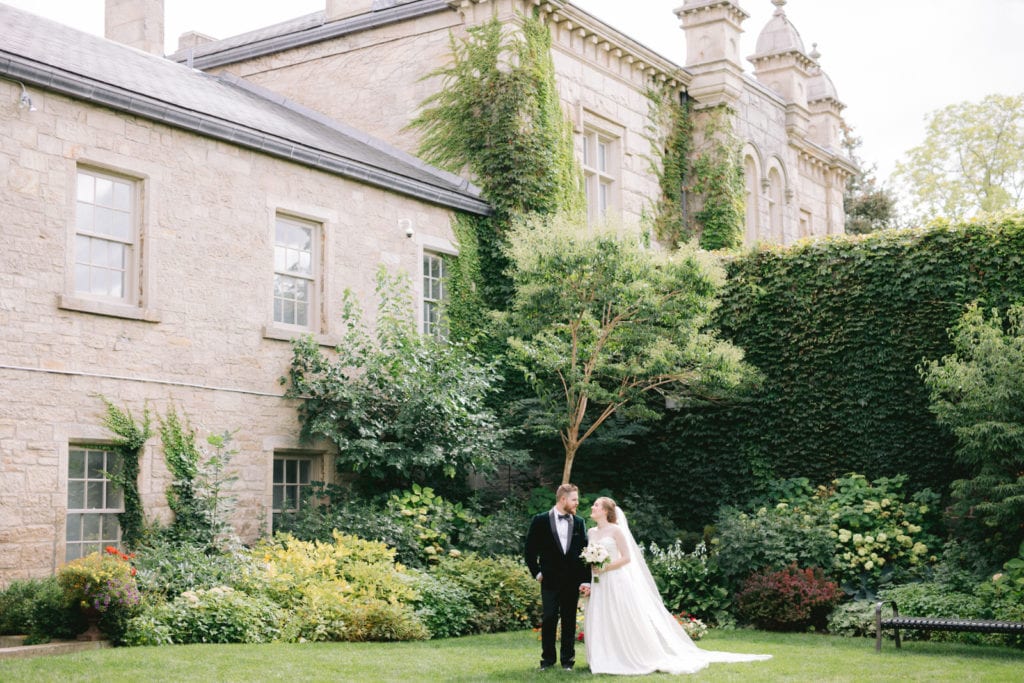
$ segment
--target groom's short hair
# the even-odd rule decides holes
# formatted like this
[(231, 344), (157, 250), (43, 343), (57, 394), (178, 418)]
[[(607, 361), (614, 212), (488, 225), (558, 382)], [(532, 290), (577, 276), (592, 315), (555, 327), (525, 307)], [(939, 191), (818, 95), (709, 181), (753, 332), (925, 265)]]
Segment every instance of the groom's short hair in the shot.
[(560, 485), (556, 491), (556, 501), (568, 497), (571, 493), (578, 492), (578, 488), (576, 485), (567, 483)]

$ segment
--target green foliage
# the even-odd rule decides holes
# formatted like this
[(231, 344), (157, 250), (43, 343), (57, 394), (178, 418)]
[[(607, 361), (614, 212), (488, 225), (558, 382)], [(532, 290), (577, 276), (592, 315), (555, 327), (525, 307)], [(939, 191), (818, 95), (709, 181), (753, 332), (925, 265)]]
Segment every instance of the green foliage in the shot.
[(44, 596), (47, 592), (60, 591), (55, 577), (49, 577), (45, 579), (25, 579), (11, 581), (7, 587), (0, 590), (0, 635), (18, 635), (29, 634), (36, 630), (35, 623), (35, 615), (36, 605), (44, 600)]
[(428, 629), (432, 638), (450, 638), (465, 635), (472, 631), (471, 623), (474, 613), (474, 608), (470, 592), (460, 585), (438, 578), (424, 572), (417, 577), (415, 586), (419, 596), (416, 609), (416, 615)]
[(454, 299), (450, 315), (457, 340), (465, 329), (480, 331), (483, 318), (473, 316), (479, 303), (502, 310), (512, 292), (506, 273), (508, 263), (503, 248), (511, 217), (534, 213), (579, 212), (583, 210), (582, 176), (574, 155), (571, 127), (562, 111), (555, 84), (549, 28), (536, 17), (523, 17), (520, 31), (505, 30), (497, 16), (489, 22), (468, 28), (466, 39), (450, 38), (451, 62), (428, 75), (442, 82), (421, 105), (420, 113), (409, 125), (422, 133), (419, 155), (429, 162), (454, 172), (466, 170), (496, 211), (493, 217), (459, 219), (456, 225), (461, 249), (470, 245), (469, 264), (451, 289)]
[(730, 619), (728, 615), (731, 599), (723, 577), (718, 569), (717, 559), (709, 554), (704, 543), (700, 543), (692, 552), (686, 552), (680, 541), (663, 548), (652, 542), (647, 549), (646, 562), (661, 594), (665, 606), (674, 613), (685, 612), (695, 616), (703, 621), (715, 624), (729, 623)]
[(391, 496), (388, 502), (388, 513), (402, 518), (405, 523), (411, 526), (418, 539), (422, 562), (429, 564), (438, 561), (457, 541), (460, 534), (477, 523), (476, 517), (460, 503), (453, 503), (436, 494), (432, 488), (415, 484), (410, 489)]
[(734, 587), (753, 573), (763, 569), (780, 570), (791, 564), (807, 567), (830, 568), (833, 562), (834, 544), (828, 520), (819, 507), (791, 505), (779, 502), (775, 507), (762, 507), (749, 514), (738, 509), (726, 507), (720, 511), (716, 525), (715, 549), (719, 570), (729, 586)]
[(709, 524), (720, 502), (742, 502), (773, 479), (801, 476), (824, 483), (853, 470), (873, 479), (907, 473), (909, 488), (945, 491), (952, 480), (964, 478), (968, 470), (955, 459), (953, 434), (938, 424), (929, 410), (929, 392), (916, 369), (923, 358), (941, 358), (954, 351), (946, 330), (955, 324), (970, 301), (1004, 309), (1024, 296), (1024, 221), (1009, 217), (1000, 221), (908, 231), (874, 233), (863, 238), (822, 241), (781, 251), (763, 250), (728, 261), (729, 279), (720, 294), (721, 304), (713, 322), (762, 374), (762, 383), (741, 400), (689, 407), (658, 425), (646, 448), (629, 456), (656, 468), (633, 475), (654, 484), (654, 498), (687, 493), (689, 529)]
[(956, 501), (954, 512), (959, 528), (981, 545), (988, 545), (986, 555), (997, 563), (1010, 555), (1024, 540), (1024, 374), (1024, 305), (1014, 305), (1007, 310), (1005, 319), (994, 308), (987, 319), (981, 306), (972, 303), (949, 334), (955, 353), (922, 364), (921, 373), (930, 392), (930, 407), (939, 423), (949, 428), (957, 437), (957, 459), (966, 466), (969, 476), (954, 482), (952, 488)]
[(265, 643), (280, 639), (280, 626), (285, 620), (285, 615), (279, 607), (266, 597), (251, 595), (223, 586), (185, 592), (170, 602), (154, 606), (129, 621), (124, 638), (127, 645), (161, 645), (199, 643)]
[(343, 314), (344, 335), (332, 358), (325, 355), (311, 336), (295, 340), (289, 378), (288, 396), (302, 399), (299, 408), (303, 439), (326, 438), (338, 446), (338, 468), (360, 473), (375, 490), (409, 485), (413, 481), (463, 477), (472, 472), (488, 473), (509, 456), (503, 445), (506, 433), (484, 402), (495, 380), (495, 371), (464, 347), (419, 334), (408, 313), (412, 309), (408, 286), (380, 269), (377, 290), (380, 304), (373, 337), (363, 330), (362, 317), (351, 292), (346, 292)]
[(879, 184), (875, 175), (877, 164), (867, 166), (863, 160), (858, 157), (857, 150), (862, 144), (862, 139), (854, 134), (853, 128), (844, 122), (839, 122), (842, 133), (842, 146), (847, 156), (860, 171), (851, 175), (847, 180), (844, 191), (845, 229), (846, 234), (853, 235), (867, 234), (885, 229), (898, 227), (897, 202), (894, 192), (889, 188)]
[(461, 548), (474, 552), (484, 557), (509, 556), (517, 556), (524, 550), (527, 527), (526, 521), (530, 516), (526, 510), (525, 502), (512, 497), (499, 502), (496, 508), (485, 515), (480, 515), (477, 523), (461, 533)]
[(642, 250), (635, 238), (607, 228), (585, 228), (569, 217), (559, 216), (523, 221), (513, 232), (509, 249), (515, 293), (512, 308), (502, 320), (509, 332), (509, 354), (522, 370), (540, 400), (542, 411), (536, 416), (543, 431), (560, 436), (565, 453), (562, 482), (568, 481), (578, 447), (615, 413), (630, 419), (648, 419), (658, 414), (643, 398), (647, 392), (658, 390), (675, 396), (689, 395), (711, 386), (734, 386), (742, 373), (742, 352), (703, 330), (713, 307), (720, 274), (696, 252), (684, 249), (669, 255)]
[(145, 443), (152, 434), (148, 410), (144, 410), (141, 422), (136, 422), (130, 411), (120, 409), (106, 398), (101, 397), (105, 405), (104, 426), (115, 435), (113, 446), (119, 451), (122, 457), (122, 466), (120, 471), (107, 473), (108, 479), (122, 490), (124, 511), (118, 514), (118, 521), (121, 532), (121, 541), (124, 546), (131, 549), (136, 547), (143, 539), (145, 526), (143, 505), (140, 498), (138, 480), (140, 459)]
[(137, 569), (136, 577), (140, 590), (147, 599), (157, 602), (171, 600), (187, 591), (205, 590), (219, 586), (234, 586), (240, 577), (249, 571), (250, 557), (240, 553), (207, 552), (205, 547), (155, 538), (137, 550), (134, 562)]
[(939, 540), (928, 530), (940, 497), (926, 489), (907, 498), (902, 489), (907, 477), (880, 478), (870, 482), (862, 475), (850, 474), (832, 481), (826, 502), (832, 533), (836, 543), (836, 556), (833, 571), (850, 593), (864, 592), (864, 597), (872, 597), (874, 589), (886, 580), (894, 570), (900, 570), (905, 578), (907, 571), (935, 563)]
[(119, 610), (129, 611), (138, 605), (141, 599), (135, 579), (135, 571), (130, 562), (123, 558), (119, 554), (95, 552), (65, 564), (57, 573), (57, 580), (64, 592), (67, 604), (85, 609), (90, 608), (100, 612)]
[(663, 243), (672, 246), (689, 241), (693, 235), (693, 228), (687, 222), (684, 212), (685, 190), (690, 174), (690, 157), (693, 139), (693, 123), (691, 107), (676, 102), (670, 89), (649, 89), (648, 96), (651, 122), (647, 132), (652, 145), (653, 155), (651, 169), (657, 175), (661, 192), (654, 207), (653, 227), (655, 236)]
[[(998, 572), (975, 588), (974, 593), (982, 602), (995, 619), (1011, 621), (1024, 621), (1024, 542), (1022, 542), (1018, 550), (1017, 556), (1004, 563), (1002, 572)], [(1006, 637), (1010, 642), (1018, 647), (1024, 647), (1024, 633)]]
[(70, 605), (65, 592), (55, 575), (41, 581), (31, 596), (30, 614), (27, 623), (27, 629), (21, 633), (27, 633), (26, 645), (45, 643), (54, 639), (59, 640), (73, 639), (85, 630), (87, 625), (86, 619), (79, 605)]
[(160, 433), (166, 463), (173, 480), (167, 491), (167, 497), (174, 519), (171, 526), (162, 533), (173, 542), (197, 544), (211, 547), (224, 540), (230, 533), (229, 517), (235, 501), (233, 497), (227, 494), (227, 489), (236, 477), (227, 473), (227, 468), (235, 451), (230, 448), (231, 433), (209, 435), (206, 440), (211, 452), (197, 446), (195, 430), (171, 408), (160, 421)]
[(733, 131), (732, 112), (725, 107), (705, 113), (707, 117), (703, 130), (704, 141), (692, 163), (689, 191), (698, 197), (702, 208), (693, 216), (699, 224), (699, 242), (701, 247), (709, 250), (732, 249), (742, 245), (745, 216), (745, 183), (742, 156), (742, 144)]
[(459, 587), (469, 593), (475, 611), (469, 621), (471, 632), (487, 633), (526, 628), (540, 622), (540, 592), (536, 583), (520, 560), (507, 557), (485, 558), (469, 552), (458, 557), (445, 557), (430, 573), (442, 581)]
[(875, 602), (871, 600), (854, 600), (840, 604), (828, 615), (827, 628), (829, 634), (849, 637), (876, 637), (875, 612)]
[(826, 579), (820, 568), (800, 569), (794, 564), (781, 570), (773, 571), (767, 570), (753, 574), (744, 583), (736, 597), (737, 616), (742, 620), (764, 630), (781, 631), (813, 629), (824, 632), (828, 614), (840, 601), (842, 593), (837, 584)]
[(907, 161), (897, 164), (895, 175), (907, 186), (920, 221), (938, 217), (957, 220), (1008, 209), (1021, 209), (1024, 192), (1024, 94), (1013, 96), (992, 94), (977, 102), (961, 102), (933, 112), (926, 119), (926, 133), (924, 143), (907, 151)]

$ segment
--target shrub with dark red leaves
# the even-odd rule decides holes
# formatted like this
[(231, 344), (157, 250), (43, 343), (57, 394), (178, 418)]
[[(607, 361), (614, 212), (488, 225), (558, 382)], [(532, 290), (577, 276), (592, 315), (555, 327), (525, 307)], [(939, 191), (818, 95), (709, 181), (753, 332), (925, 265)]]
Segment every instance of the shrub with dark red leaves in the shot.
[(828, 615), (840, 600), (843, 594), (838, 584), (827, 579), (820, 568), (800, 569), (794, 564), (782, 570), (763, 570), (748, 577), (736, 597), (737, 615), (741, 620), (764, 630), (779, 631), (801, 631), (812, 627), (820, 631), (825, 630)]

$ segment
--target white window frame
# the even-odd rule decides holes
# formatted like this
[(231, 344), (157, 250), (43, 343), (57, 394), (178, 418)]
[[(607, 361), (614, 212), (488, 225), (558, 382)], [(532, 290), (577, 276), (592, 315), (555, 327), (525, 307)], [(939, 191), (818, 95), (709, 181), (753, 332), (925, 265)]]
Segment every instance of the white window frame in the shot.
[[(75, 184), (74, 238), (71, 248), (71, 290), (76, 297), (133, 306), (138, 306), (140, 299), (139, 287), (140, 179), (92, 167), (80, 166), (76, 169)], [(112, 287), (114, 273), (120, 275), (117, 287)], [(120, 250), (120, 263), (115, 263), (116, 257), (113, 250)]]
[[(441, 252), (424, 249), (422, 253), (422, 287), (421, 308), (422, 322), (421, 333), (441, 340), (447, 339), (448, 333), (444, 310), (447, 298), (448, 256)], [(438, 267), (439, 273), (434, 270)]]
[(119, 472), (123, 465), (123, 455), (109, 446), (76, 444), (69, 444), (67, 466), (65, 470), (67, 489), (66, 501), (65, 560), (69, 561), (109, 546), (120, 547), (121, 533), (117, 515), (124, 512), (124, 501), (123, 490), (107, 477), (108, 473)]
[[(273, 231), (273, 277), (270, 318), (273, 325), (287, 329), (301, 330), (319, 333), (321, 329), (320, 309), (323, 289), (322, 243), (323, 223), (278, 212), (275, 216)], [(279, 298), (279, 284), (283, 279), (294, 280), (304, 283), (307, 288), (307, 299), (304, 303), (306, 316), (303, 320), (297, 315), (295, 306), (298, 299)], [(294, 249), (295, 244), (279, 239), (279, 231), (283, 228), (296, 228), (300, 230), (309, 230), (309, 250)], [(288, 258), (308, 259), (308, 269), (305, 271), (288, 266)], [(290, 300), (292, 315), (287, 315)]]
[(604, 220), (610, 212), (616, 211), (620, 205), (619, 199), (621, 180), (622, 135), (590, 124), (585, 124), (582, 133), (582, 146), (581, 165), (583, 170), (588, 222), (592, 224)]
[[(310, 489), (313, 481), (322, 480), (323, 455), (314, 452), (274, 452), (271, 477), (272, 489), (271, 503), (272, 529), (276, 530), (284, 513), (300, 509), (302, 498)], [(295, 468), (290, 478), (288, 470), (288, 464), (294, 464)], [(305, 472), (303, 477), (303, 466), (305, 466)], [(279, 478), (279, 463), (281, 476)]]

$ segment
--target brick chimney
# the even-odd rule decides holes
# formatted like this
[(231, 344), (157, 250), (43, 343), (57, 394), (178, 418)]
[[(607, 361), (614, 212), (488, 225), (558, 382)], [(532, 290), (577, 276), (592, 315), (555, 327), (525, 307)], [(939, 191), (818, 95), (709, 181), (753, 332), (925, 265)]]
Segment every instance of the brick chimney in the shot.
[(164, 0), (105, 0), (105, 38), (160, 56), (164, 56)]
[(325, 17), (326, 22), (330, 22), (369, 12), (373, 10), (374, 0), (326, 0)]

